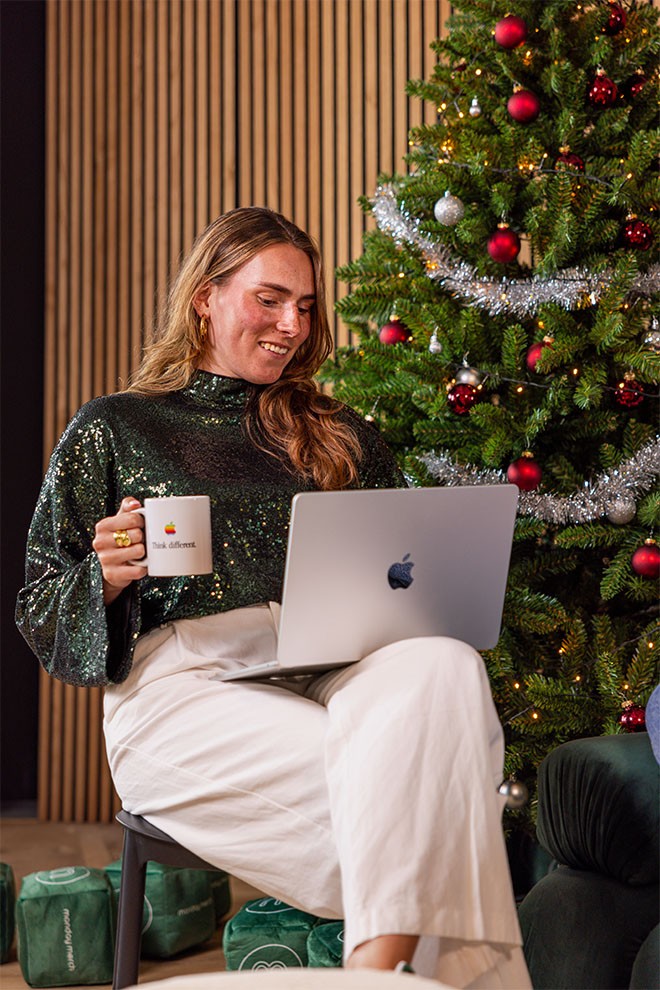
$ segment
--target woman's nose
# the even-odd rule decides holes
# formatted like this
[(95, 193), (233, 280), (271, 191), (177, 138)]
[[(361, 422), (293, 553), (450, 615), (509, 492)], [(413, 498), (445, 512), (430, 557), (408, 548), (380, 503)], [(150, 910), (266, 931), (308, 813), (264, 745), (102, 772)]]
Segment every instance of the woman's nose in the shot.
[(284, 305), (277, 324), (278, 328), (291, 334), (296, 334), (300, 332), (301, 326), (301, 322), (300, 313), (295, 303), (292, 303)]

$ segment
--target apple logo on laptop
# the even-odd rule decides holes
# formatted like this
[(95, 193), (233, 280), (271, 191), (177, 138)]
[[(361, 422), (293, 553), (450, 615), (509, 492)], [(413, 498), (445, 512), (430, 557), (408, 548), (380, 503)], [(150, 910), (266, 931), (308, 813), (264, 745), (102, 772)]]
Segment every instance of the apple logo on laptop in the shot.
[(409, 561), (410, 553), (406, 553), (400, 562), (395, 562), (390, 567), (387, 575), (389, 584), (392, 589), (405, 589), (409, 587), (414, 579), (411, 574), (411, 570), (415, 562)]

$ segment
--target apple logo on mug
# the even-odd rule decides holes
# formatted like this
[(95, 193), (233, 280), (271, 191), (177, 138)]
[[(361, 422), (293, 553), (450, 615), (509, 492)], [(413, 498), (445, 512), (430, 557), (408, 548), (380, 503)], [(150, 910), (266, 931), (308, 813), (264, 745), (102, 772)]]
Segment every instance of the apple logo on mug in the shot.
[(392, 589), (406, 589), (411, 585), (414, 579), (411, 574), (411, 570), (415, 562), (409, 561), (410, 553), (406, 553), (403, 557), (401, 562), (395, 562), (390, 567), (387, 575), (389, 584)]

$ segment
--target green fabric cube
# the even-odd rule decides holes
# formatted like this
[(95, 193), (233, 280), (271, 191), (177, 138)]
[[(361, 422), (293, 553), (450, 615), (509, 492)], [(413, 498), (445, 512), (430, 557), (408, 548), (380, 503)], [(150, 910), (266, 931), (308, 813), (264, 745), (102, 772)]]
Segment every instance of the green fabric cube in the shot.
[(321, 921), (311, 932), (307, 942), (308, 964), (309, 968), (341, 967), (344, 942), (344, 921), (325, 922)]
[[(164, 959), (201, 944), (213, 936), (216, 929), (216, 917), (215, 902), (210, 879), (212, 871), (173, 867), (153, 862), (147, 862), (141, 950), (142, 957)], [(120, 859), (106, 867), (106, 873), (118, 899), (121, 877), (122, 860)]]
[(0, 964), (7, 961), (13, 941), (15, 926), (15, 881), (12, 867), (5, 863), (0, 863)]
[(268, 897), (247, 902), (227, 924), (223, 934), (223, 945), (227, 970), (260, 970), (305, 967), (307, 963), (307, 941), (312, 930), (318, 922), (316, 916), (303, 912), (273, 898)]
[(24, 877), (16, 904), (16, 916), (18, 931), (18, 957), (24, 979), (32, 987), (52, 987), (112, 982), (114, 942), (113, 893), (108, 878), (102, 870), (76, 866), (55, 870), (32, 873)]
[(217, 926), (222, 921), (229, 912), (231, 908), (231, 898), (230, 879), (228, 874), (223, 871), (207, 871), (214, 903), (215, 919)]

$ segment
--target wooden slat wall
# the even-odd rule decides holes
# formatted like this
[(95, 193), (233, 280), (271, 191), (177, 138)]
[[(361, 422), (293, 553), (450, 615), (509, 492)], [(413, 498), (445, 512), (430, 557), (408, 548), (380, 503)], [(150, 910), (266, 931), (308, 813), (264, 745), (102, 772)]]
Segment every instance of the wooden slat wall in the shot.
[[(406, 80), (429, 76), (435, 59), (428, 45), (442, 32), (450, 10), (448, 0), (49, 0), (47, 7), (47, 98), (45, 459), (76, 408), (91, 397), (116, 390), (134, 368), (173, 267), (201, 229), (224, 210), (259, 203), (280, 210), (310, 232), (322, 246), (331, 302), (347, 290), (332, 279), (334, 267), (360, 255), (365, 221), (356, 198), (374, 191), (378, 172), (402, 171), (409, 129), (433, 110), (405, 97)], [(40, 704), (39, 818), (68, 821), (108, 821), (117, 807), (101, 742), (102, 692), (67, 687), (43, 675)], [(347, 342), (346, 329), (338, 324), (334, 332), (338, 344)]]

